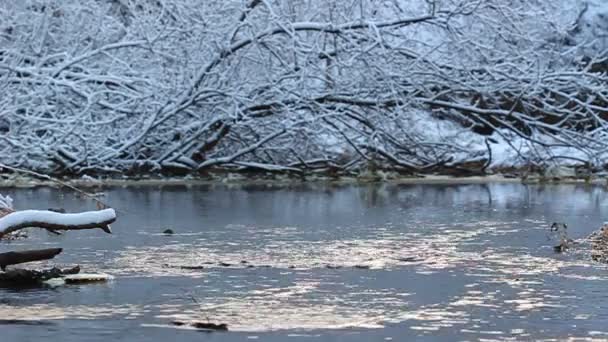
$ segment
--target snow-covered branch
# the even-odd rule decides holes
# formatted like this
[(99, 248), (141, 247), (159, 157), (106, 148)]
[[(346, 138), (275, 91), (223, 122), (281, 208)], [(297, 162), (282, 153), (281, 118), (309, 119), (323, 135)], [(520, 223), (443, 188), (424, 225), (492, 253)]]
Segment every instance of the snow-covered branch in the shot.
[(354, 171), (367, 168), (370, 163), (414, 171), (473, 162), (490, 167), (508, 163), (544, 163), (560, 155), (600, 167), (608, 160), (608, 98), (606, 46), (598, 19), (608, 8), (586, 0), (549, 2), (545, 1), (460, 0), (450, 1), (403, 0), (391, 2), (364, 0), (358, 2), (328, 1), (233, 0), (201, 3), (191, 0), (148, 2), (48, 1), (28, 0), (18, 4), (0, 3), (0, 68), (0, 150), (5, 165), (54, 174), (195, 171), (217, 167), (245, 167), (277, 171), (290, 171), (322, 168)]
[(43, 228), (53, 230), (75, 230), (99, 228), (103, 230), (107, 233), (111, 233), (110, 224), (116, 220), (116, 215), (114, 209), (106, 209), (102, 210), (70, 214), (41, 210), (25, 210), (13, 212), (0, 218), (0, 238), (7, 234), (24, 228), (31, 227)]

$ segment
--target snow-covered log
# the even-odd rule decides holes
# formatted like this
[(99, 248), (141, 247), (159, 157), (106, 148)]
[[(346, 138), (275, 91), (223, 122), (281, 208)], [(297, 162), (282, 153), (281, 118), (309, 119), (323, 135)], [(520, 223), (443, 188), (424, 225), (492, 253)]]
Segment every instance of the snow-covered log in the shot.
[[(13, 207), (13, 199), (9, 196), (0, 195), (0, 240), (6, 235), (27, 227), (44, 228), (52, 232), (59, 230), (75, 230), (99, 228), (111, 234), (110, 224), (116, 220), (116, 214), (113, 208), (77, 213), (64, 213), (64, 210), (51, 209), (47, 210), (29, 210), (15, 211)], [(0, 253), (0, 269), (5, 272), (0, 273), (0, 283), (8, 283), (12, 285), (35, 284), (49, 279), (67, 274), (74, 274), (80, 271), (79, 266), (66, 270), (61, 270), (56, 268), (40, 271), (19, 269), (6, 271), (6, 266), (36, 261), (51, 259), (62, 252), (62, 248), (51, 248), (47, 249), (15, 251)]]
[(109, 209), (77, 213), (69, 213), (69, 214), (43, 210), (25, 210), (12, 212), (0, 218), (0, 238), (9, 233), (28, 227), (35, 227), (53, 230), (75, 230), (99, 228), (106, 232), (111, 234), (110, 224), (116, 220), (116, 215), (114, 209)]

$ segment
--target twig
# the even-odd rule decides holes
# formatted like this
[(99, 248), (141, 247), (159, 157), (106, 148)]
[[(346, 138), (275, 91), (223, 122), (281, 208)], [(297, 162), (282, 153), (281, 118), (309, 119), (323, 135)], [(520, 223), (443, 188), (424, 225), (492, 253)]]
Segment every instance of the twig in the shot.
[(0, 169), (4, 168), (10, 170), (14, 172), (22, 173), (30, 175), (46, 180), (53, 182), (77, 192), (85, 197), (90, 198), (98, 204), (98, 209), (110, 208), (110, 206), (100, 200), (93, 194), (84, 191), (74, 186), (53, 177), (33, 171), (28, 170), (14, 167), (10, 166), (0, 163)]

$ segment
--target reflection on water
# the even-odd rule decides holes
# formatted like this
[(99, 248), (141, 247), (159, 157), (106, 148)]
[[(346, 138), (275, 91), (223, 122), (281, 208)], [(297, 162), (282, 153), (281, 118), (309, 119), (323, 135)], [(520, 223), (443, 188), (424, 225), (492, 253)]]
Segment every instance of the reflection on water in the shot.
[[(1, 249), (35, 248), (39, 246), (64, 246), (64, 253), (49, 263), (80, 264), (88, 272), (103, 271), (117, 276), (113, 283), (23, 290), (0, 290), (0, 314), (4, 321), (2, 329), (14, 341), (51, 337), (68, 341), (87, 339), (130, 341), (136, 336), (150, 342), (178, 336), (180, 341), (199, 341), (198, 332), (169, 326), (172, 320), (208, 320), (227, 323), (234, 332), (215, 336), (222, 340), (240, 340), (247, 336), (275, 340), (313, 338), (321, 341), (403, 339), (455, 340), (470, 339), (502, 340), (506, 339), (599, 338), (607, 337), (608, 296), (605, 290), (608, 279), (605, 266), (593, 263), (585, 250), (555, 255), (547, 228), (553, 220), (567, 222), (573, 238), (586, 236), (603, 222), (608, 196), (602, 188), (570, 185), (550, 186), (527, 186), (516, 184), (484, 185), (381, 185), (328, 187), (314, 184), (285, 188), (264, 186), (230, 187), (225, 186), (106, 189), (106, 201), (116, 207), (120, 215), (112, 237), (99, 232), (69, 232), (63, 237), (32, 230), (30, 239), (3, 244)], [(1, 191), (10, 194), (21, 208), (65, 207), (69, 212), (95, 208), (70, 194), (44, 188)], [(58, 323), (23, 328), (28, 319)], [(174, 236), (161, 234), (166, 227), (175, 230)]]

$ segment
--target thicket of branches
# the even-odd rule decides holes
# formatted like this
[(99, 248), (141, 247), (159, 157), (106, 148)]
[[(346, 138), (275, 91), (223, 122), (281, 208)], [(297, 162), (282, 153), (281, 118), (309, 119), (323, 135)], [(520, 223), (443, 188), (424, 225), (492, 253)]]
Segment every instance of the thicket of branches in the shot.
[(432, 171), (474, 163), (482, 171), (490, 164), (492, 152), (508, 146), (523, 163), (537, 164), (561, 157), (600, 167), (604, 163), (608, 142), (606, 131), (608, 92), (604, 55), (596, 42), (579, 36), (587, 8), (584, 3), (524, 0), (347, 0), (237, 0), (215, 1), (175, 0), (66, 0), (44, 1), (25, 0), (0, 3), (0, 151), (3, 164), (55, 173), (112, 172), (203, 172), (216, 167), (247, 168), (304, 172), (311, 170), (352, 171), (372, 166), (394, 168), (406, 172)]

